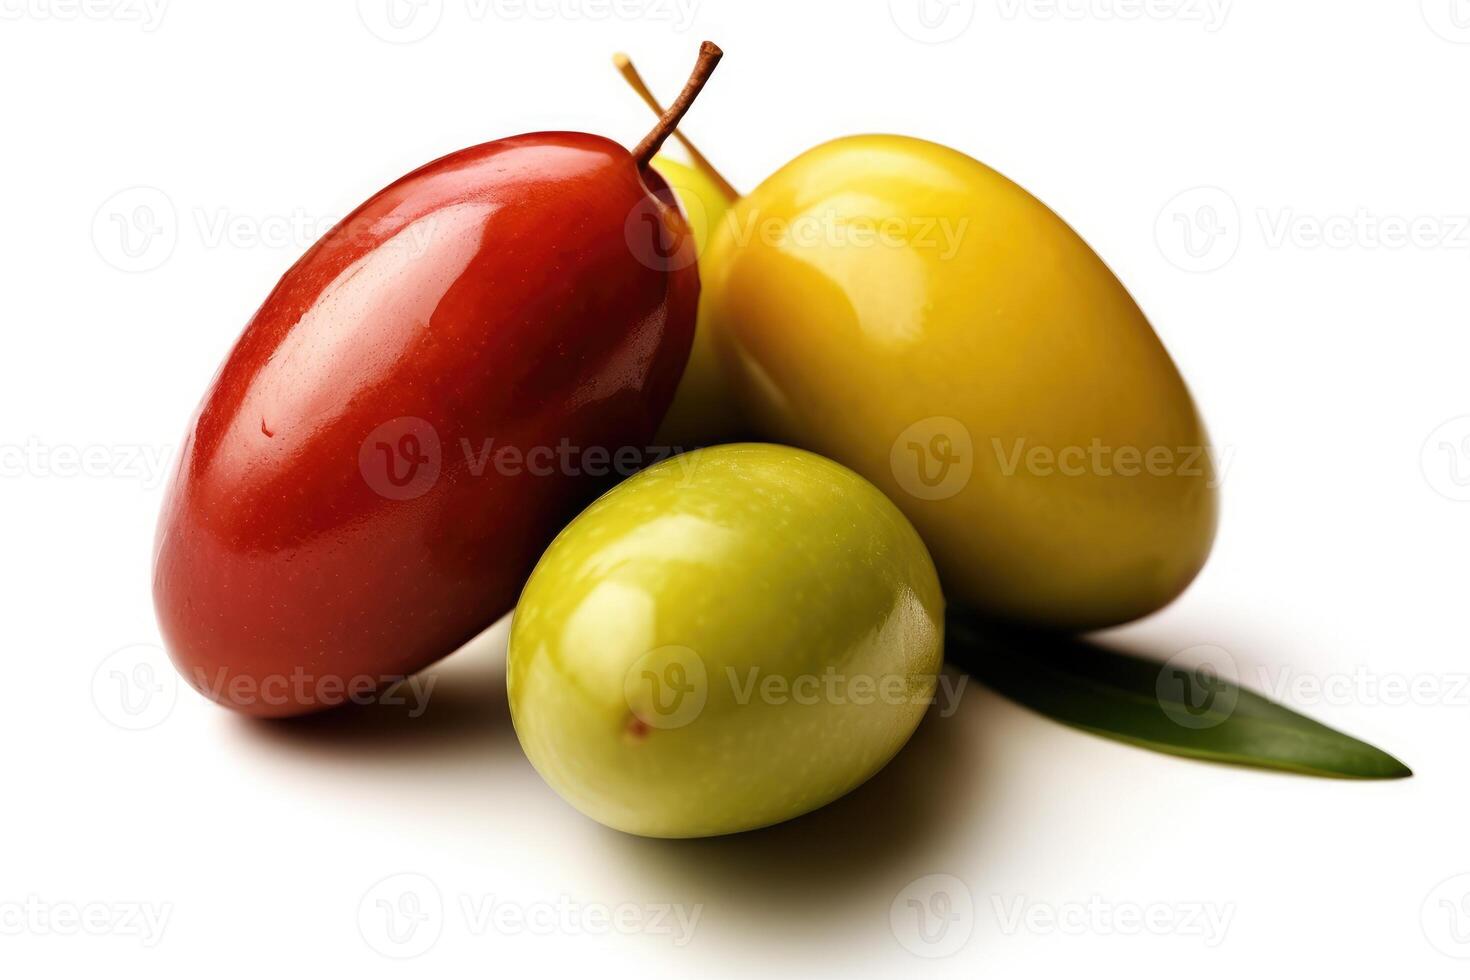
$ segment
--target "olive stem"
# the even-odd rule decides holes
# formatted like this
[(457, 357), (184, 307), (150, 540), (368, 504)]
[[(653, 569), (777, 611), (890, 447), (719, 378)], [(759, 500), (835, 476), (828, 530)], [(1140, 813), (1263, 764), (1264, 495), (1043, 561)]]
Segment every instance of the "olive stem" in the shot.
[(640, 169), (647, 167), (668, 136), (675, 131), (679, 122), (688, 110), (710, 77), (723, 54), (722, 50), (712, 42), (706, 41), (701, 44), (697, 62), (684, 88), (667, 110), (663, 112), (657, 124), (631, 152)]
[[(728, 202), (733, 203), (740, 197), (738, 192), (683, 133), (676, 127), (671, 135), (682, 145), (695, 167), (711, 181)], [(613, 55), (614, 65), (628, 84), (655, 114), (662, 117), (665, 111), (640, 74), (627, 54), (619, 52)]]

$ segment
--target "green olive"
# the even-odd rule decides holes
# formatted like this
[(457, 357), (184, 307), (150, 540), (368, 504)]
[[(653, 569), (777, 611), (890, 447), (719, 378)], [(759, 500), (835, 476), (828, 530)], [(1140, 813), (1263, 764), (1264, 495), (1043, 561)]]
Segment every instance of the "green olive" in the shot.
[(508, 688), (514, 727), (531, 762), (554, 789), (583, 813), (615, 829), (653, 837), (694, 837), (739, 832), (796, 817), (848, 793), (882, 768), (909, 739), (934, 695), (942, 654), (944, 605), (931, 557), (909, 521), (879, 490), (851, 471), (812, 453), (780, 446), (741, 444), (699, 450), (663, 461), (612, 489), (568, 526), (544, 554), (519, 600), (510, 637)]

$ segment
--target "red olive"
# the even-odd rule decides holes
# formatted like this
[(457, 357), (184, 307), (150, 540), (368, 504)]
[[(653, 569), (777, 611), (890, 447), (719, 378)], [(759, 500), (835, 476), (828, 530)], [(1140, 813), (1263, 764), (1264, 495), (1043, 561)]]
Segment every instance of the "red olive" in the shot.
[(628, 464), (647, 447), (672, 397), (693, 341), (698, 276), (684, 219), (646, 163), (711, 71), (719, 50), (708, 45), (678, 113), (672, 110), (634, 153), (607, 139), (577, 132), (521, 135), (461, 150), (416, 170), (374, 195), (305, 254), (265, 299), (217, 374), (191, 424), (163, 509), (155, 546), (154, 597), (161, 630), (173, 660), (192, 685), (216, 701), (255, 716), (292, 716), (362, 696), (445, 655), (511, 609), (523, 582), (546, 544), (609, 479), (618, 449)]

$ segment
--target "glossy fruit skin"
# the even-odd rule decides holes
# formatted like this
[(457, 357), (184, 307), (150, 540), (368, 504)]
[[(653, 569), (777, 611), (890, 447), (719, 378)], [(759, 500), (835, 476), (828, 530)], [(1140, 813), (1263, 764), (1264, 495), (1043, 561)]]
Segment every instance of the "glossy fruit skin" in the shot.
[[(880, 770), (911, 736), (932, 697), (942, 657), (943, 601), (933, 565), (921, 540), (901, 513), (871, 485), (839, 464), (787, 446), (734, 444), (699, 450), (660, 463), (613, 489), (570, 524), (542, 557), (517, 606), (510, 640), (508, 687), (513, 722), (529, 759), (552, 787), (581, 812), (615, 829), (656, 838), (731, 834), (789, 819), (835, 800)], [(893, 685), (886, 695), (862, 694), (865, 679)]]
[[(740, 407), (720, 366), (709, 329), (702, 325), (707, 316), (701, 311), (691, 354), (674, 399), (656, 438), (659, 445), (684, 450), (730, 441), (740, 437), (748, 430), (740, 413)], [(676, 197), (690, 226), (698, 256), (702, 257), (733, 202), (704, 173), (693, 167), (661, 156), (654, 159), (653, 167), (667, 183)]]
[(443, 657), (508, 611), (541, 550), (571, 516), (610, 482), (545, 455), (495, 458), (485, 448), (541, 449), (646, 446), (666, 410), (691, 345), (699, 286), (694, 265), (669, 270), (649, 258), (687, 240), (687, 228), (671, 204), (655, 199), (626, 149), (587, 133), (539, 133), (474, 146), (430, 163), (375, 195), (302, 256), (267, 297), (218, 371), (188, 430), (160, 520), (154, 555), (154, 598), (162, 634), (177, 668), (205, 695), (250, 715), (286, 716), (324, 708)]
[(721, 361), (760, 437), (805, 447), (848, 465), (883, 489), (906, 513), (931, 547), (950, 601), (995, 617), (1058, 629), (1083, 630), (1127, 622), (1161, 608), (1188, 586), (1208, 556), (1216, 524), (1217, 498), (1206, 433), (1181, 375), (1135, 302), (1094, 251), (1054, 213), (1019, 186), (970, 157), (933, 143), (896, 136), (858, 136), (829, 142), (798, 157), (737, 203), (706, 256), (703, 312)]

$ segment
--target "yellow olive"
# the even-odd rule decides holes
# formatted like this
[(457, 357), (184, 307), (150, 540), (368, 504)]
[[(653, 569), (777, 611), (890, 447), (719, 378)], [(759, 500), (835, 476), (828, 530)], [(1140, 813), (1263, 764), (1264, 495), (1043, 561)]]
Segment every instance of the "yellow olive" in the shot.
[(1214, 471), (1202, 423), (1179, 372), (1136, 303), (1099, 257), (1065, 222), (1020, 186), (970, 157), (934, 143), (896, 136), (856, 136), (820, 145), (796, 158), (731, 207), (704, 259), (701, 324), (759, 437), (807, 448), (849, 466), (886, 492), (919, 529), (934, 556), (949, 600), (993, 615), (1057, 628), (1086, 629), (1125, 622), (1161, 608), (1187, 586), (1205, 561), (1213, 539), (1217, 508)]

